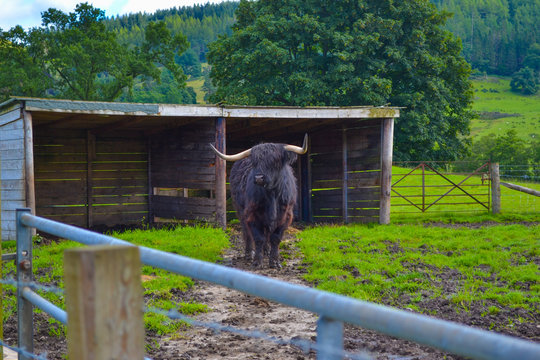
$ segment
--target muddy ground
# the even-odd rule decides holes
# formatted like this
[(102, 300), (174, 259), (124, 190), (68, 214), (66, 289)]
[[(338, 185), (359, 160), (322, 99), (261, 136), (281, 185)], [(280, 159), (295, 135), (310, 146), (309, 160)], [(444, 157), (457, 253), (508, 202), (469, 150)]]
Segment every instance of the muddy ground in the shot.
[[(258, 332), (258, 338), (247, 337), (243, 334), (219, 331), (197, 326), (187, 327), (173, 337), (147, 333), (146, 348), (148, 357), (155, 360), (176, 359), (263, 359), (271, 360), (286, 359), (316, 359), (315, 351), (306, 349), (303, 340), (316, 341), (316, 324), (317, 318), (314, 314), (285, 306), (205, 282), (197, 282), (193, 288), (179, 295), (179, 301), (194, 301), (208, 305), (210, 311), (195, 317), (197, 321), (218, 327), (233, 328), (249, 332)], [(484, 315), (491, 304), (473, 304), (468, 312), (456, 312), (454, 306), (444, 299), (431, 299), (418, 306), (427, 312), (436, 313), (439, 318), (485, 329), (494, 329), (507, 334), (540, 341), (540, 318), (531, 319), (529, 314), (521, 314), (515, 309), (502, 309), (498, 314)], [(366, 354), (372, 359), (409, 360), (461, 359), (461, 357), (441, 352), (430, 348), (351, 326), (345, 326), (345, 350), (352, 354), (349, 359), (360, 358)], [(294, 229), (285, 236), (286, 245), (282, 253), (287, 258), (286, 265), (280, 270), (266, 268), (253, 270), (243, 257), (243, 249), (238, 232), (233, 232), (232, 247), (224, 256), (223, 265), (245, 270), (292, 283), (311, 286), (302, 280), (303, 272), (295, 244)], [(47, 359), (64, 359), (67, 352), (65, 338), (49, 336), (49, 325), (44, 315), (36, 315), (35, 325), (35, 353), (47, 353)], [(4, 324), (5, 343), (16, 344), (16, 323), (13, 317)], [(449, 272), (440, 274), (439, 280), (445, 283), (445, 292), (452, 293), (459, 273)], [(520, 316), (528, 321), (522, 323), (514, 321)], [(409, 302), (404, 297), (402, 309)]]

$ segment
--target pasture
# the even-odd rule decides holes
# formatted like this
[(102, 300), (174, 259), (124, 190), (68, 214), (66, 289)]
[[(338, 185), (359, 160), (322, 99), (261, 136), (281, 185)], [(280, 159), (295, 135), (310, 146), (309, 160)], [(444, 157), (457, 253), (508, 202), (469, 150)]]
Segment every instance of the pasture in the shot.
[[(458, 174), (454, 170), (442, 171), (448, 181), (429, 169), (425, 169), (425, 207), (435, 203), (423, 213), (409, 202), (412, 202), (422, 209), (422, 170), (418, 169), (412, 172), (414, 166), (408, 167), (394, 166), (392, 170), (392, 184), (397, 183), (394, 190), (408, 199), (408, 201), (393, 192), (391, 200), (391, 217), (393, 223), (400, 222), (470, 222), (493, 221), (498, 222), (521, 221), (538, 221), (540, 212), (540, 198), (501, 186), (501, 213), (496, 216), (492, 216), (485, 207), (472, 198), (467, 196), (463, 191), (453, 187), (449, 180), (456, 184), (463, 182), (460, 186), (479, 201), (487, 205), (491, 202), (491, 191), (489, 187), (489, 181), (483, 180), (481, 174), (473, 176), (466, 180), (467, 175)], [(540, 191), (540, 184), (532, 182), (500, 179), (514, 184)], [(439, 197), (450, 190), (452, 191), (447, 196), (439, 200)], [(487, 168), (481, 171), (488, 177), (489, 172)]]
[[(477, 223), (466, 223), (461, 225), (449, 224), (434, 226), (419, 224), (316, 226), (291, 231), (281, 246), (283, 271), (260, 269), (257, 273), (295, 282), (302, 282), (321, 289), (488, 329), (540, 341), (540, 333), (535, 320), (540, 314), (540, 285), (538, 281), (540, 258), (540, 228), (538, 224), (483, 226)], [(232, 266), (252, 271), (243, 259), (242, 248), (238, 240), (238, 228), (228, 232), (208, 227), (179, 227), (159, 230), (134, 230), (112, 235), (134, 243), (213, 262), (223, 262)], [(195, 318), (202, 316), (212, 319), (213, 313), (226, 317), (225, 323), (237, 323), (246, 328), (265, 327), (264, 318), (245, 322), (239, 320), (244, 314), (239, 314), (240, 302), (223, 309), (222, 301), (216, 296), (200, 296), (200, 289), (204, 286), (187, 278), (144, 266), (142, 270), (145, 304), (166, 310), (174, 308)], [(183, 322), (170, 320), (162, 315), (146, 314), (147, 350), (151, 356), (159, 358), (190, 336), (193, 330)], [(36, 237), (34, 271), (37, 282), (63, 287), (62, 257), (64, 249), (80, 245), (67, 241), (54, 241)], [(42, 314), (37, 314), (37, 349), (51, 353), (59, 360), (65, 351), (65, 328)], [(6, 340), (13, 336), (14, 324), (14, 305), (13, 289), (6, 285), (4, 307), (7, 315)], [(364, 350), (359, 334), (348, 331), (345, 341), (358, 344), (352, 350)], [(261, 304), (244, 297), (248, 311), (260, 312)], [(63, 308), (63, 297), (48, 293), (46, 297)], [(14, 272), (13, 263), (4, 263), (4, 274), (8, 276)], [(235, 340), (240, 345), (246, 341), (242, 336)], [(399, 350), (393, 347), (389, 355), (396, 355)]]
[(473, 80), (474, 90), (475, 88), (473, 109), (479, 113), (479, 119), (473, 121), (471, 125), (471, 137), (476, 138), (493, 134), (504, 134), (509, 130), (515, 130), (520, 138), (529, 141), (533, 138), (540, 136), (540, 130), (538, 125), (540, 122), (540, 94), (525, 96), (511, 92), (510, 89), (510, 79), (501, 77), (489, 76), (490, 77)]

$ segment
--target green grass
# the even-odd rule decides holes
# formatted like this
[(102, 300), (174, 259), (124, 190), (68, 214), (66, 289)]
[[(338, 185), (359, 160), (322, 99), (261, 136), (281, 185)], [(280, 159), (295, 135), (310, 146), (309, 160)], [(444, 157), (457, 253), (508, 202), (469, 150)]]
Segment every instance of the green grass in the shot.
[(353, 225), (349, 226), (333, 226), (309, 228), (300, 233), (298, 246), (302, 251), (308, 272), (305, 278), (321, 289), (373, 302), (412, 308), (421, 312), (429, 312), (422, 305), (432, 299), (444, 299), (449, 301), (457, 311), (467, 311), (473, 303), (485, 303), (489, 312), (494, 313), (503, 307), (518, 308), (531, 315), (532, 320), (537, 315), (540, 298), (539, 268), (535, 263), (540, 255), (539, 225), (528, 227), (520, 225), (498, 226), (476, 229), (461, 228), (457, 229), (428, 227), (413, 225)]
[(503, 134), (512, 129), (516, 131), (519, 137), (529, 142), (532, 137), (536, 137), (540, 136), (540, 93), (530, 96), (521, 95), (510, 91), (510, 78), (495, 77), (491, 77), (473, 80), (474, 90), (475, 88), (473, 109), (478, 112), (509, 114), (512, 115), (495, 119), (491, 119), (481, 118), (473, 121), (471, 125), (471, 137), (476, 138), (493, 134)]
[[(173, 229), (145, 230), (135, 230), (111, 235), (135, 244), (206, 261), (211, 262), (219, 261), (223, 252), (229, 245), (228, 235), (220, 229), (209, 227), (177, 227)], [(180, 312), (188, 315), (208, 311), (205, 305), (182, 301), (179, 295), (189, 289), (194, 284), (192, 279), (148, 266), (142, 267), (145, 302), (147, 306), (166, 310), (175, 309)], [(51, 284), (60, 288), (64, 288), (63, 273), (63, 254), (65, 249), (83, 246), (78, 243), (64, 240), (43, 245), (37, 236), (34, 240), (33, 258), (34, 280), (40, 284)], [(172, 334), (185, 324), (179, 321), (169, 319), (164, 315), (147, 312), (145, 316), (146, 328), (158, 334)], [(12, 316), (16, 310), (16, 301), (13, 288), (9, 286), (4, 286), (4, 317)], [(43, 296), (61, 308), (65, 308), (63, 296), (47, 292), (37, 291)], [(16, 276), (13, 262), (3, 262), (4, 277)], [(61, 325), (53, 320), (50, 330), (52, 336), (58, 332), (63, 332)], [(15, 242), (6, 242), (4, 246), (4, 252), (15, 252)]]
[(193, 88), (196, 94), (196, 98), (197, 104), (205, 104), (204, 98), (205, 94), (202, 88), (204, 84), (204, 77), (198, 77), (200, 78), (195, 78), (191, 79), (186, 82), (187, 86)]
[[(490, 215), (487, 209), (468, 196), (464, 196), (464, 192), (456, 188), (450, 192), (448, 196), (441, 199), (423, 213), (404, 199), (392, 192), (391, 205), (391, 216), (392, 222), (421, 222), (425, 221), (470, 222), (473, 216), (477, 221), (540, 221), (540, 198), (501, 186), (501, 214), (496, 216)], [(406, 197), (422, 209), (422, 169), (417, 169), (405, 178), (404, 175), (410, 173), (412, 169), (394, 166), (392, 182), (397, 183), (394, 189), (400, 194)], [(424, 207), (426, 208), (453, 187), (452, 184), (435, 173), (426, 169), (424, 179), (426, 186), (425, 190), (426, 198)], [(490, 201), (490, 190), (487, 186), (490, 182), (485, 181), (486, 186), (481, 186), (483, 178), (479, 175), (470, 178), (462, 183), (463, 189), (483, 203)], [(540, 191), (540, 184), (536, 183), (511, 181), (513, 183)], [(463, 175), (445, 175), (448, 179), (457, 184), (467, 177)], [(456, 205), (452, 203), (467, 203), (469, 204)]]

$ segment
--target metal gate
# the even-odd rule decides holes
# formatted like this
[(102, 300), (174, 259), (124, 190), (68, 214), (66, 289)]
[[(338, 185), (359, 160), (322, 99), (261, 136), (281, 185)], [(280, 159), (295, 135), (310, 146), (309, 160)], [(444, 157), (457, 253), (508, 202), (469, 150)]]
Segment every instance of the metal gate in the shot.
[[(392, 183), (392, 208), (403, 208), (407, 209), (412, 207), (416, 210), (423, 212), (429, 211), (451, 212), (490, 211), (491, 204), (489, 162), (485, 163), (471, 172), (441, 172), (427, 162), (422, 162), (407, 172), (410, 169), (399, 167), (392, 177), (398, 180)], [(402, 210), (392, 211), (396, 213), (406, 213), (412, 211)], [(436, 205), (439, 210), (433, 210)], [(394, 163), (395, 166), (402, 163)]]

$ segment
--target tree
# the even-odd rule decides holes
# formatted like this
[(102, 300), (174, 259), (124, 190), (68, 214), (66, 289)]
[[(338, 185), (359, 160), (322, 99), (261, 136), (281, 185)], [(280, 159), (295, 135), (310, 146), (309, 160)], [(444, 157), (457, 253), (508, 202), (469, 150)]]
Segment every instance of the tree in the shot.
[(242, 0), (236, 12), (237, 20), (232, 36), (223, 36), (209, 46), (208, 58), (212, 68), (211, 75), (218, 91), (209, 99), (213, 102), (224, 101), (230, 103), (260, 105), (326, 105), (339, 106), (391, 104), (406, 107), (396, 125), (396, 159), (455, 159), (466, 150), (469, 122), (473, 116), (470, 106), (472, 99), (471, 85), (468, 79), (470, 68), (460, 54), (462, 44), (450, 33), (442, 28), (449, 14), (440, 12), (427, 0), (410, 0), (395, 2), (390, 0), (330, 1), (319, 0), (249, 1)]
[(535, 71), (528, 67), (526, 67), (521, 69), (513, 75), (510, 85), (512, 91), (522, 93), (526, 95), (531, 95), (535, 94), (538, 90), (538, 84), (536, 80), (536, 76)]
[(536, 43), (531, 45), (523, 62), (523, 65), (532, 69), (535, 71), (536, 75), (537, 82), (540, 83), (540, 43)]
[(27, 33), (20, 27), (15, 27), (9, 31), (0, 33), (0, 68), (2, 72), (12, 74), (8, 77), (1, 76), (0, 87), (3, 96), (10, 95), (52, 96), (82, 100), (98, 100), (111, 101), (119, 97), (124, 91), (132, 89), (137, 78), (150, 78), (159, 82), (164, 68), (171, 72), (179, 88), (184, 88), (186, 77), (179, 66), (174, 61), (175, 55), (180, 56), (189, 46), (186, 37), (180, 34), (173, 37), (163, 22), (149, 23), (146, 28), (144, 40), (141, 46), (128, 47), (119, 44), (114, 32), (106, 29), (104, 23), (104, 12), (86, 3), (81, 3), (75, 7), (75, 11), (68, 14), (52, 8), (41, 14), (43, 27), (30, 29)]

